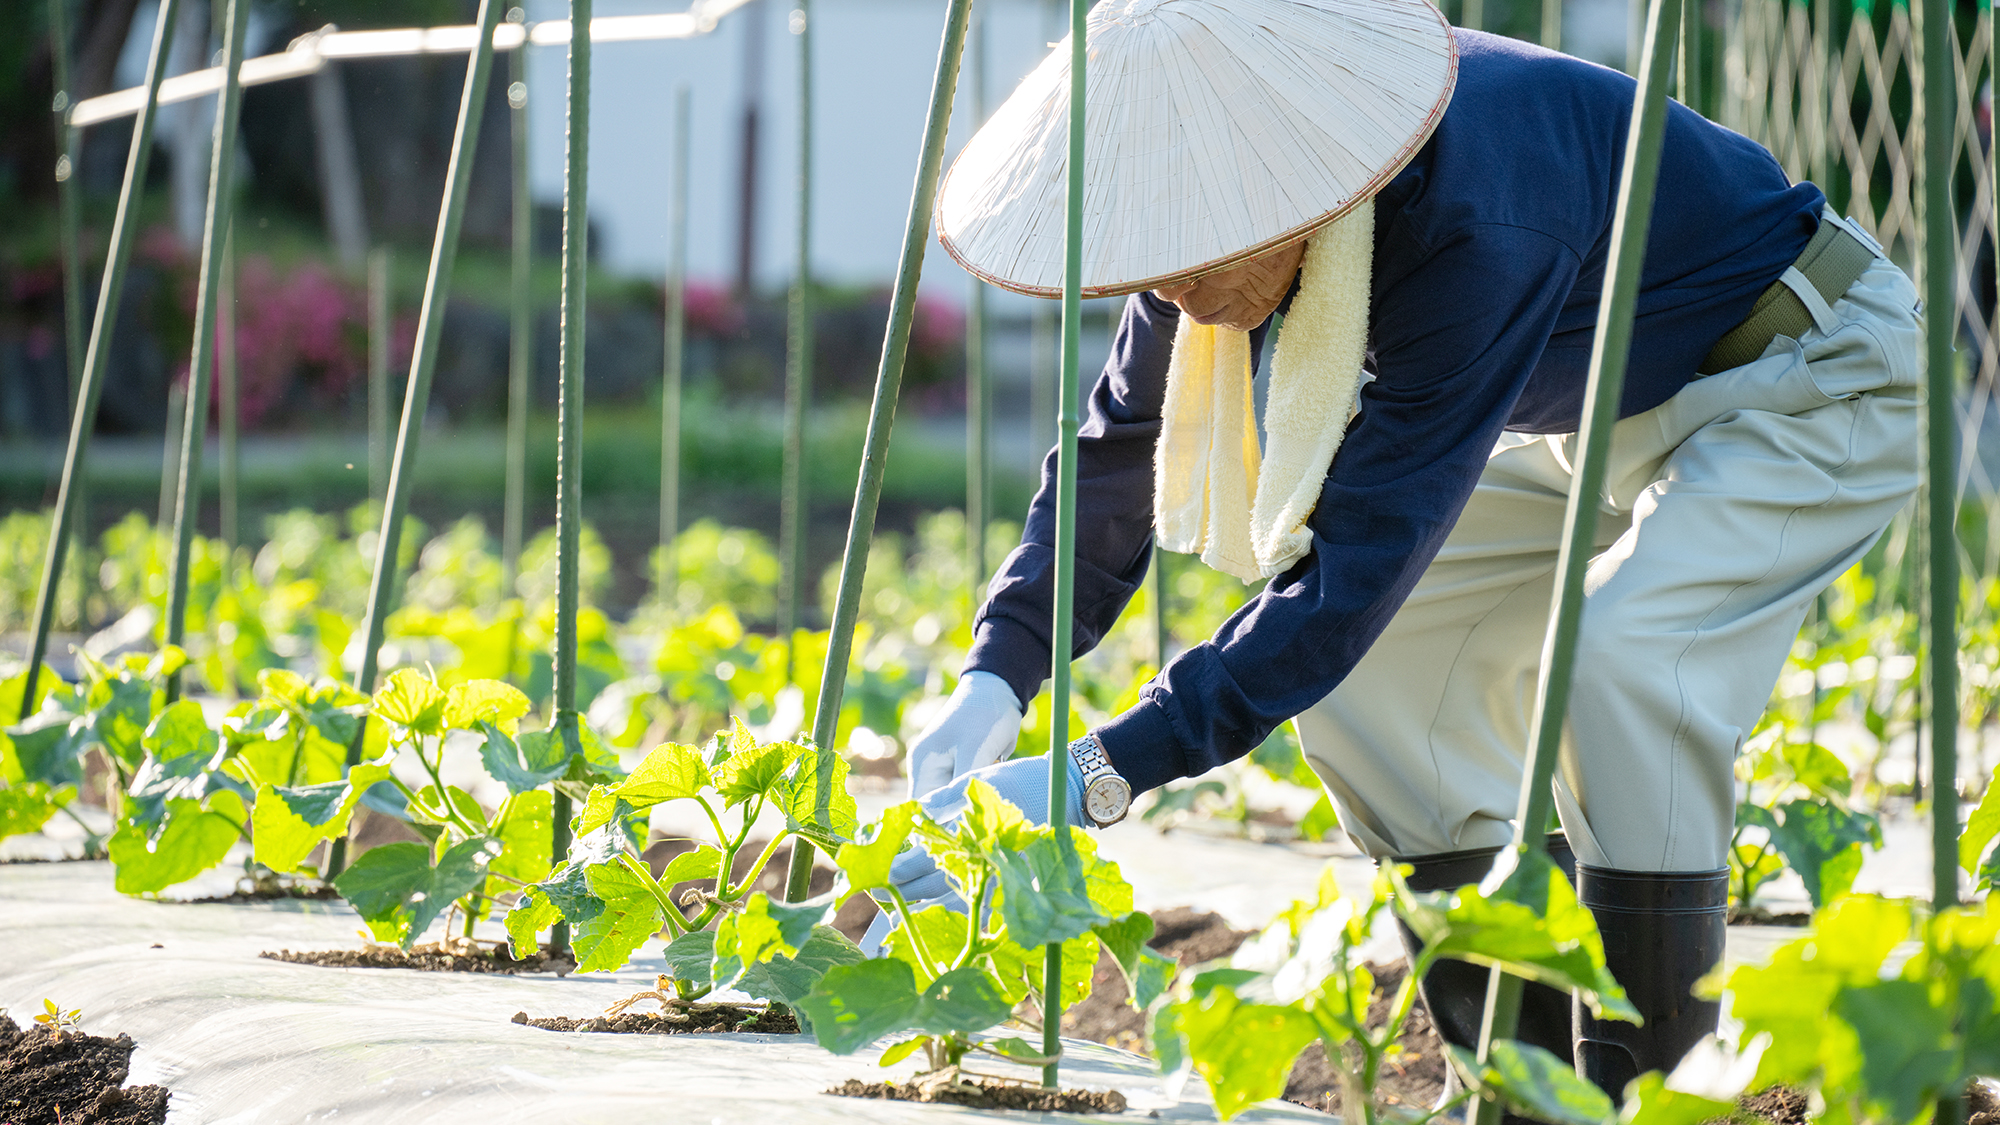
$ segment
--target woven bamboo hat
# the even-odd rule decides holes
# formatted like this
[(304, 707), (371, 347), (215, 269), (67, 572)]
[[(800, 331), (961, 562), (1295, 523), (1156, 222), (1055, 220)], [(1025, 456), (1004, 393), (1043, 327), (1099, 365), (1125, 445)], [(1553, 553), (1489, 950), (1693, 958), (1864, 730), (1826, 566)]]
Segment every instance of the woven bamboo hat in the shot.
[[(1167, 285), (1229, 267), (1329, 223), (1372, 194), (1407, 163), (1434, 131), (1455, 86), (1457, 51), (1449, 25), (1427, 0), (1101, 0), (1090, 14), (1082, 291), (1086, 297), (1114, 296)], [(940, 193), (937, 217), (941, 243), (970, 272), (1003, 288), (1036, 296), (1059, 297), (1063, 280), (1070, 46), (1066, 40), (1030, 75), (960, 152)]]

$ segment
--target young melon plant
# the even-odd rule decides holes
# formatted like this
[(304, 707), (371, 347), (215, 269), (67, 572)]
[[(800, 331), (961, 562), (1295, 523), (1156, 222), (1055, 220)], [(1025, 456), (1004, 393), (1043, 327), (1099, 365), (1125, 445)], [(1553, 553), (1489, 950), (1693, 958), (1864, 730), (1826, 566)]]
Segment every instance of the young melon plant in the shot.
[(1798, 873), (1815, 907), (1821, 907), (1848, 892), (1860, 870), (1865, 847), (1882, 847), (1879, 817), (1851, 808), (1852, 782), (1847, 766), (1830, 751), (1815, 743), (1784, 742), (1741, 756), (1736, 770), (1749, 784), (1751, 798), (1738, 803), (1729, 857), (1734, 883), (1732, 894), (1739, 912), (1750, 908), (1757, 889), (1788, 867)]
[[(517, 726), (530, 707), (527, 697), (511, 686), (496, 680), (471, 680), (445, 688), (412, 669), (392, 673), (370, 702), (369, 714), (383, 724), (386, 746), (381, 757), (354, 767), (339, 794), (329, 787), (309, 815), (297, 818), (323, 839), (340, 834), (355, 801), (374, 783), (386, 780), (405, 802), (400, 812), (427, 841), (390, 844), (366, 851), (334, 879), (334, 886), (365, 921), (376, 938), (410, 947), (438, 917), (455, 907), (464, 918), (468, 937), (475, 921), (491, 912), (497, 894), (538, 881), (549, 868), (552, 825), (551, 783), (577, 788), (618, 778), (617, 760), (586, 726), (521, 733)], [(480, 758), (487, 772), (507, 788), (509, 796), (489, 815), (467, 791), (442, 781), (441, 766), (452, 734), (480, 737)], [(389, 771), (398, 758), (407, 755), (429, 781), (415, 789)], [(302, 809), (288, 802), (288, 814)]]
[[(1637, 1015), (1606, 968), (1594, 920), (1577, 902), (1569, 883), (1544, 855), (1529, 856), (1489, 895), (1472, 888), (1428, 894), (1412, 893), (1393, 870), (1379, 877), (1369, 903), (1344, 898), (1328, 868), (1313, 899), (1297, 901), (1258, 936), (1239, 950), (1229, 966), (1200, 972), (1177, 983), (1170, 1000), (1153, 1013), (1153, 1043), (1163, 1071), (1184, 1078), (1197, 1072), (1208, 1082), (1219, 1113), (1225, 1120), (1260, 1101), (1282, 1095), (1295, 1058), (1314, 1040), (1321, 1041), (1340, 1078), (1347, 1119), (1375, 1125), (1389, 1112), (1377, 1104), (1373, 1088), (1415, 1001), (1416, 985), (1439, 956), (1492, 965), (1557, 987), (1572, 988), (1599, 1014), (1631, 1020)], [(1548, 1099), (1577, 1096), (1576, 1084), (1544, 1072), (1565, 1065), (1541, 1049), (1505, 1040), (1496, 1043), (1481, 1090), (1541, 1115)], [(1360, 954), (1374, 920), (1392, 903), (1426, 945), (1393, 997), (1387, 1023), (1371, 1028), (1367, 1017), (1376, 982)], [(1463, 1097), (1406, 1120), (1419, 1124), (1454, 1110)], [(1458, 1060), (1468, 1074), (1482, 1073), (1469, 1056)]]
[[(836, 758), (823, 789), (816, 750), (791, 741), (760, 743), (739, 720), (701, 747), (673, 743), (656, 746), (623, 781), (593, 786), (575, 823), (575, 841), (565, 861), (538, 884), (527, 887), (504, 921), (517, 955), (534, 948), (537, 934), (563, 920), (570, 924), (579, 971), (614, 971), (663, 928), (671, 937), (661, 992), (648, 994), (670, 1005), (688, 1004), (724, 987), (758, 998), (792, 1005), (804, 997), (820, 974), (834, 966), (861, 961), (860, 950), (827, 924), (829, 903), (791, 906), (752, 893), (761, 875), (786, 843), (802, 837), (830, 851), (855, 832), (857, 809), (846, 787), (847, 765)], [(673, 859), (656, 878), (640, 854), (651, 809), (677, 800), (698, 808), (712, 834)], [(767, 809), (782, 815), (784, 824), (760, 844), (751, 838)], [(738, 857), (754, 857), (739, 874)]]
[[(882, 1056), (885, 1067), (923, 1050), (931, 1072), (955, 1082), (961, 1061), (974, 1052), (1032, 1064), (1047, 1063), (1036, 1045), (994, 1032), (1025, 997), (1048, 1019), (1087, 996), (1100, 949), (1108, 950), (1127, 978), (1133, 1002), (1143, 1009), (1167, 986), (1173, 964), (1145, 947), (1153, 928), (1150, 916), (1133, 909), (1132, 890), (1114, 863), (1097, 857), (1095, 842), (1079, 828), (1063, 833), (1032, 823), (982, 780), (968, 787), (966, 811), (956, 821), (939, 825), (913, 801), (889, 808), (867, 841), (844, 844), (835, 855), (848, 890), (874, 894), (895, 917), (882, 957), (829, 969), (799, 1005), (823, 1048), (847, 1055), (889, 1034), (908, 1036)], [(955, 892), (942, 902), (912, 904), (895, 888), (890, 866), (913, 839), (934, 859)], [(1043, 946), (1061, 941), (1066, 972), (1062, 994), (1052, 1003), (1042, 994)]]

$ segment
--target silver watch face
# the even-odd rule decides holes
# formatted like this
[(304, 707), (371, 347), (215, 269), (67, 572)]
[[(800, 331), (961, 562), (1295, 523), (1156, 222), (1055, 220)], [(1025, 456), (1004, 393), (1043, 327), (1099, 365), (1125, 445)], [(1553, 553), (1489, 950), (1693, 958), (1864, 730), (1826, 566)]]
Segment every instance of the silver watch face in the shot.
[(1084, 809), (1094, 822), (1102, 827), (1123, 820), (1129, 809), (1131, 796), (1130, 785), (1121, 777), (1113, 775), (1099, 778), (1089, 784), (1084, 795)]

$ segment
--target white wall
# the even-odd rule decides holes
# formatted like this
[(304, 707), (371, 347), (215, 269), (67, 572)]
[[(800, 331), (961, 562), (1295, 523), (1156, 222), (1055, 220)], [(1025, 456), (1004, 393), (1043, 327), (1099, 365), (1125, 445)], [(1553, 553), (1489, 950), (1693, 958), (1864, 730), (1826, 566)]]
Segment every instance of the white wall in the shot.
[[(653, 276), (665, 267), (673, 89), (684, 81), (693, 91), (689, 269), (693, 276), (721, 282), (734, 277), (739, 127), (747, 23), (764, 21), (765, 51), (756, 271), (760, 286), (781, 287), (792, 277), (795, 252), (798, 40), (788, 32), (790, 0), (759, 0), (725, 19), (712, 35), (698, 40), (601, 45), (593, 57), (590, 212), (602, 232), (602, 259), (615, 270)], [(942, 0), (816, 0), (814, 272), (828, 283), (886, 284), (896, 269), (946, 9)], [(1037, 0), (979, 0), (986, 24), (990, 111), (1042, 57), (1061, 28), (1064, 13)], [(538, 197), (559, 201), (563, 182), (565, 51), (539, 47), (529, 55), (532, 181)], [(925, 268), (925, 289), (956, 302), (968, 279), (931, 240)], [(969, 58), (950, 134), (950, 154), (970, 135), (972, 99)], [(597, 15), (676, 10), (672, 0), (599, 0)], [(562, 0), (533, 0), (530, 19), (557, 18), (568, 11)]]

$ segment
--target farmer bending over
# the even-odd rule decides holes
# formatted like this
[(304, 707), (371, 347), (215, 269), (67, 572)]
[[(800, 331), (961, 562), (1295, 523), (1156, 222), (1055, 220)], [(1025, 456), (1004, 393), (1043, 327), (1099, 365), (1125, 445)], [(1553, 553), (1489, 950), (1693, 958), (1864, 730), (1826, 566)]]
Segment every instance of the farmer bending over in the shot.
[[(1069, 817), (1083, 825), (1118, 821), (1134, 795), (1239, 759), (1290, 719), (1349, 836), (1371, 856), (1412, 866), (1417, 890), (1477, 883), (1509, 842), (1635, 87), (1626, 75), (1501, 37), (1451, 29), (1421, 0), (1104, 0), (1091, 15), (1083, 285), (1086, 296), (1129, 294), (1108, 363), (1090, 393), (1078, 447), (1075, 654), (1092, 649), (1140, 585), (1154, 543), (1265, 587), (1209, 639), (1176, 656), (1129, 709), (1069, 745)], [(1627, 375), (1591, 565), (1555, 798), (1567, 839), (1551, 843), (1603, 933), (1609, 964), (1646, 1023), (1599, 1022), (1547, 987), (1531, 986), (1517, 1037), (1574, 1061), (1615, 1098), (1638, 1072), (1670, 1068), (1717, 1023), (1718, 1007), (1689, 993), (1722, 954), (1735, 755), (1760, 714), (1814, 595), (1861, 557), (1916, 486), (1920, 319), (1913, 284), (1875, 245), (1753, 143), (1671, 102)], [(910, 747), (912, 792), (948, 816), (975, 775), (1033, 816), (1048, 800), (1043, 760), (1003, 761), (1050, 667), (1056, 468), (1051, 454), (1020, 545), (991, 584), (964, 674), (945, 711)], [(1013, 291), (1053, 297), (1062, 285), (1067, 46), (1034, 73), (958, 158), (939, 205), (942, 241), (969, 270)], [(1434, 1020), (1448, 1042), (1475, 1046), (1487, 972), (1442, 961), (1423, 984)], [(1249, 388), (1260, 348), (1276, 332), (1261, 447)], [(944, 877), (917, 855), (899, 873), (913, 899), (941, 894)]]

